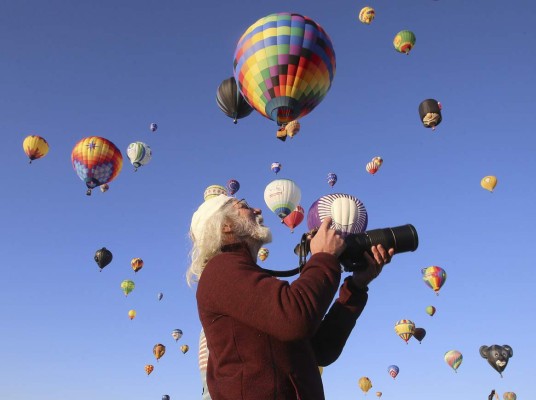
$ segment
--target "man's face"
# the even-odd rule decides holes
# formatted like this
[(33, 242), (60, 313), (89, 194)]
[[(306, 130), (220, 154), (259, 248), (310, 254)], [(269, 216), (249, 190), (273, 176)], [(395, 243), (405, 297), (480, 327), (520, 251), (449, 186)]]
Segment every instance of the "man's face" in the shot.
[(233, 207), (236, 211), (236, 218), (233, 218), (233, 233), (239, 238), (246, 239), (252, 239), (260, 245), (270, 243), (272, 239), (271, 232), (269, 228), (263, 225), (262, 211), (259, 209), (250, 207), (246, 201), (243, 199), (234, 201)]

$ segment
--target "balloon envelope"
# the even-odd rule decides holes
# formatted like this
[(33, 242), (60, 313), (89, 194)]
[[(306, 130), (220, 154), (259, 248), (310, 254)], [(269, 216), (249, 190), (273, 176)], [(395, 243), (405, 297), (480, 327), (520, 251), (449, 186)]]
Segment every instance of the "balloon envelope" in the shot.
[(323, 28), (310, 18), (295, 13), (275, 13), (260, 19), (248, 28), (239, 40), (234, 55), (234, 76), (241, 92), (251, 106), (264, 116), (275, 121), (280, 125), (290, 122), (306, 115), (314, 109), (324, 98), (331, 86), (336, 69), (334, 52), (331, 40)]
[(158, 129), (158, 127), (156, 123), (151, 123), (150, 125), (150, 129), (153, 133), (154, 132)]
[(327, 217), (332, 217), (331, 229), (339, 231), (344, 238), (350, 234), (362, 232), (366, 229), (368, 222), (368, 216), (364, 205), (360, 200), (353, 196), (347, 194), (337, 193), (323, 196), (314, 202), (309, 209), (307, 217), (308, 230), (316, 229), (320, 226), (323, 220)]
[(235, 78), (231, 77), (222, 81), (217, 90), (216, 99), (218, 106), (228, 117), (232, 118), (234, 123), (236, 124), (238, 119), (244, 118), (251, 114), (253, 109), (247, 102), (238, 89)]
[(178, 329), (174, 329), (172, 332), (172, 336), (175, 341), (177, 341), (181, 338), (183, 334), (182, 330)]
[(227, 195), (227, 191), (226, 188), (220, 185), (211, 185), (206, 188), (204, 192), (204, 199), (205, 201), (218, 196), (221, 194)]
[(133, 281), (129, 280), (125, 280), (120, 284), (121, 288), (125, 294), (126, 297), (127, 295), (133, 291), (135, 287), (135, 283)]
[(328, 173), (327, 177), (327, 181), (330, 186), (333, 187), (337, 181), (337, 175), (334, 173)]
[(134, 271), (134, 272), (138, 272), (139, 270), (143, 268), (144, 263), (142, 259), (140, 258), (133, 258), (131, 261), (131, 266)]
[(431, 287), (438, 295), (440, 289), (446, 281), (447, 275), (445, 271), (441, 267), (437, 266), (430, 266), (421, 270), (423, 279), (427, 286)]
[(419, 341), (419, 343), (423, 340), (426, 335), (426, 330), (423, 328), (415, 328), (414, 330), (413, 337)]
[(269, 255), (269, 251), (267, 248), (263, 247), (261, 247), (258, 252), (258, 257), (261, 261), (265, 261)]
[(277, 162), (275, 162), (271, 164), (271, 170), (277, 174), (280, 170), (282, 166), (281, 163)]
[(391, 365), (389, 366), (388, 367), (388, 372), (390, 376), (394, 379), (395, 379), (399, 372), (399, 367), (396, 365)]
[(506, 400), (516, 400), (517, 398), (516, 394), (513, 392), (505, 392), (503, 395), (503, 399)]
[(420, 103), (418, 111), (419, 111), (419, 115), (424, 127), (429, 128), (435, 129), (436, 126), (440, 124), (442, 120), (441, 109), (440, 103), (434, 99), (427, 99)]
[(187, 345), (182, 345), (180, 348), (181, 352), (184, 354), (186, 354), (188, 352), (189, 348), (189, 346)]
[(427, 306), (426, 309), (426, 313), (431, 316), (433, 316), (435, 314), (436, 310), (437, 309), (433, 306)]
[(25, 153), (28, 157), (31, 163), (33, 160), (38, 159), (44, 157), (48, 153), (49, 149), (49, 145), (45, 139), (37, 135), (30, 135), (25, 138), (23, 142), (23, 149)]
[(359, 19), (362, 23), (366, 24), (370, 24), (373, 20), (375, 17), (375, 10), (371, 7), (366, 7), (362, 8), (359, 14)]
[(150, 147), (146, 144), (142, 142), (134, 142), (129, 145), (127, 149), (127, 155), (132, 164), (136, 169), (143, 165), (148, 164), (152, 157), (152, 152)]
[(415, 34), (411, 31), (407, 30), (403, 30), (398, 32), (393, 41), (394, 46), (397, 51), (402, 53), (409, 54), (415, 44), (416, 40)]
[(413, 335), (415, 329), (415, 325), (413, 321), (403, 319), (405, 320), (400, 320), (396, 322), (395, 327), (395, 331), (399, 337), (400, 337), (407, 343), (408, 341)]
[(112, 252), (107, 249), (104, 247), (98, 250), (97, 250), (94, 256), (94, 260), (98, 265), (101, 270), (105, 267), (112, 261), (113, 257)]
[(165, 354), (166, 349), (164, 345), (162, 344), (156, 344), (153, 348), (153, 353), (157, 361)]
[(297, 184), (291, 180), (287, 179), (278, 179), (269, 183), (266, 187), (264, 193), (264, 199), (270, 210), (283, 219), (293, 211), (299, 205), (301, 198), (301, 190)]
[(493, 192), (493, 191), (497, 184), (497, 178), (494, 176), (485, 176), (481, 181), (481, 186), (485, 189), (491, 192)]
[(136, 317), (136, 311), (134, 310), (130, 310), (128, 313), (129, 318), (132, 320)]
[(372, 388), (372, 384), (370, 379), (367, 377), (361, 377), (359, 380), (359, 386), (364, 393), (366, 393)]
[(145, 365), (145, 369), (144, 367), (146, 373), (148, 374), (146, 375), (150, 375), (153, 370), (154, 370), (154, 366), (149, 364)]
[(293, 232), (295, 227), (297, 226), (303, 221), (304, 217), (304, 209), (299, 205), (297, 205), (295, 209), (287, 216), (283, 219), (283, 223), (291, 229), (291, 232)]
[(227, 184), (228, 193), (232, 196), (233, 195), (240, 189), (240, 184), (237, 180), (233, 179), (230, 179)]
[(452, 350), (447, 352), (446, 352), (444, 356), (445, 362), (456, 372), (460, 365), (461, 365), (463, 358), (462, 354), (458, 351), (456, 350)]

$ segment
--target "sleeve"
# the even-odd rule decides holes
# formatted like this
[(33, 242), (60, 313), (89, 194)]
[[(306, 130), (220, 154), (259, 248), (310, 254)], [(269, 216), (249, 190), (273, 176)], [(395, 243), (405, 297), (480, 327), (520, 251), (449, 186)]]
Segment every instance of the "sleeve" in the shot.
[(313, 349), (319, 366), (326, 366), (337, 360), (341, 353), (351, 332), (352, 331), (368, 300), (368, 290), (360, 289), (354, 286), (350, 276), (345, 279), (343, 284), (340, 289), (339, 297), (334, 303), (325, 317), (312, 340)]
[(326, 253), (318, 253), (312, 256), (303, 268), (299, 277), (291, 283), (275, 278), (265, 272), (250, 259), (241, 254), (233, 253), (222, 253), (211, 260), (205, 268), (198, 284), (197, 299), (199, 310), (219, 315), (231, 316), (242, 323), (266, 333), (282, 341), (291, 341), (311, 337), (318, 328), (336, 293), (340, 282), (341, 270), (337, 257)]

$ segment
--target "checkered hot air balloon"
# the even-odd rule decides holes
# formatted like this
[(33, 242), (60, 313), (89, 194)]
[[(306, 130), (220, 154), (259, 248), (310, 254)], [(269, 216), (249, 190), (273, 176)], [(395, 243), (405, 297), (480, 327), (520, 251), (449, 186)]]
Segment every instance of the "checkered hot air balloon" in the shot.
[(117, 177), (122, 168), (123, 162), (123, 158), (119, 149), (110, 140), (97, 136), (85, 137), (77, 143), (72, 150), (71, 159), (73, 167), (80, 179), (84, 181), (88, 189), (86, 194), (91, 196), (91, 190), (98, 186), (108, 183)]
[(249, 104), (264, 116), (277, 122), (278, 125), (284, 125), (311, 112), (325, 97), (331, 86), (336, 68), (335, 55), (331, 40), (323, 28), (310, 18), (298, 14), (285, 12), (272, 14), (260, 19), (248, 28), (239, 40), (234, 55), (234, 76), (241, 92)]

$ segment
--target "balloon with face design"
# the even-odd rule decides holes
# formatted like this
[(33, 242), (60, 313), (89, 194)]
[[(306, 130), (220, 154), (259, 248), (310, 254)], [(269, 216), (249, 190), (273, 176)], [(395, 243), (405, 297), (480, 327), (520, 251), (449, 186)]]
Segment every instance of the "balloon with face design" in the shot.
[(486, 346), (484, 345), (480, 347), (480, 354), (483, 358), (487, 359), (489, 364), (502, 376), (502, 373), (506, 367), (510, 358), (513, 356), (513, 349), (508, 345), (504, 345), (502, 346), (498, 345)]

